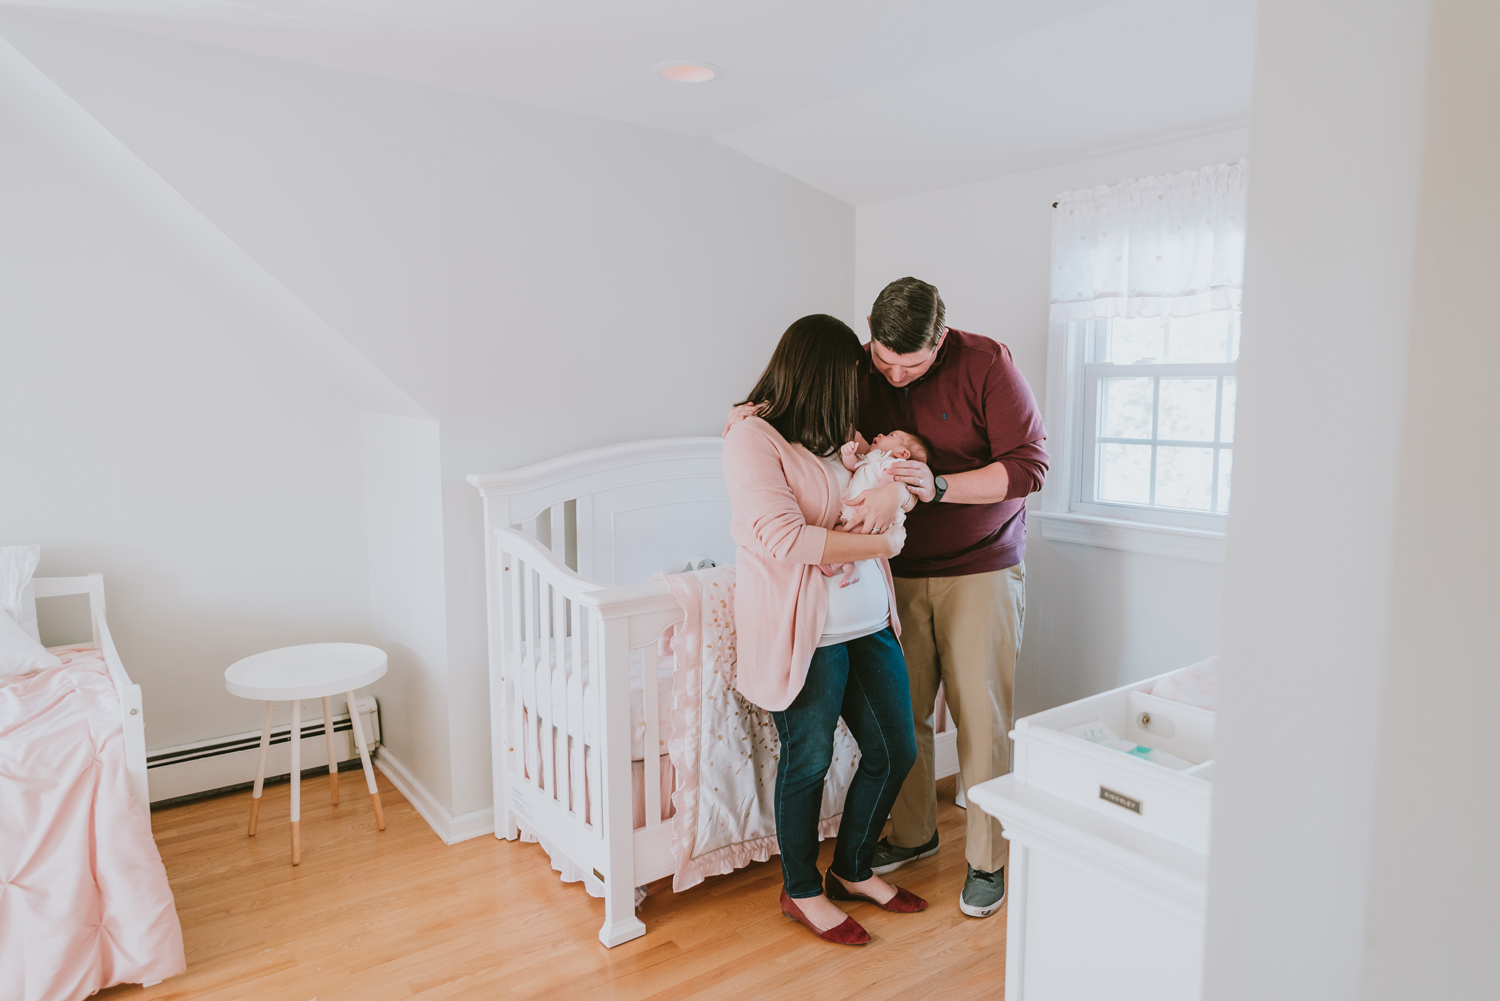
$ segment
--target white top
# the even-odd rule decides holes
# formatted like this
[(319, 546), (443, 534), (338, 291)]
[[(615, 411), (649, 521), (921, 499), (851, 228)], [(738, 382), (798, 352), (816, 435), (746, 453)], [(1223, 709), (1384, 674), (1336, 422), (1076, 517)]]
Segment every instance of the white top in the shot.
[[(871, 635), (886, 627), (889, 621), (889, 594), (879, 560), (871, 559), (857, 562), (858, 582), (842, 588), (843, 573), (824, 579), (828, 588), (828, 609), (823, 631), (817, 646), (824, 647)], [(848, 487), (851, 475), (836, 455), (825, 460), (833, 470), (842, 495)]]
[(231, 694), (260, 701), (281, 701), (318, 698), (344, 694), (372, 683), (387, 672), (387, 654), (379, 648), (356, 643), (321, 643), (281, 648), (254, 655), (236, 662), (224, 671), (226, 687)]

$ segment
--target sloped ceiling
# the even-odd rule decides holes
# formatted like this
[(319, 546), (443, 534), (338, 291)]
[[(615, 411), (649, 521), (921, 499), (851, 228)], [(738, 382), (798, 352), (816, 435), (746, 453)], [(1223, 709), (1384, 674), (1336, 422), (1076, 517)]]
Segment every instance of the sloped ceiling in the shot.
[[(102, 0), (42, 0), (12, 8), (93, 21), (211, 45), (718, 139), (755, 159), (851, 203), (862, 204), (1040, 166), (1245, 125), (1249, 119), (1254, 0), (770, 0)], [(722, 77), (702, 86), (673, 84), (650, 72), (653, 65), (672, 58), (712, 62)]]

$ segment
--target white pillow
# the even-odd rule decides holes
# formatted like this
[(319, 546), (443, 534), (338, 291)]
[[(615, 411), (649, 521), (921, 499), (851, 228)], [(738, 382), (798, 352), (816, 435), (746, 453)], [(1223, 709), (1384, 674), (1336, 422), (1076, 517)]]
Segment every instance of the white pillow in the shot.
[(35, 595), (31, 580), (40, 558), (40, 545), (0, 547), (0, 611), (6, 614), (36, 641), (40, 641), (36, 617)]
[(0, 611), (0, 677), (26, 675), (45, 669), (60, 666), (62, 660), (44, 649), (39, 642), (27, 634), (7, 613)]

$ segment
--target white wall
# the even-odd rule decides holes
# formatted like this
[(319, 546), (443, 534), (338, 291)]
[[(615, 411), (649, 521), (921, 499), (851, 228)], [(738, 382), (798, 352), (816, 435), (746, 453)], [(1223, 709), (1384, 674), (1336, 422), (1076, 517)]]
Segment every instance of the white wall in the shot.
[[(390, 462), (370, 482), (392, 484), (394, 467), (418, 469), (436, 447), (440, 494), (389, 497), (371, 511), (442, 509), (442, 549), (435, 565), (412, 551), (372, 553), (378, 638), (404, 648), (405, 666), (376, 690), (388, 702), (400, 698), (422, 708), (387, 706), (389, 745), (447, 809), (458, 815), (486, 808), (490, 797), (479, 498), (462, 477), (616, 441), (717, 431), (727, 404), (746, 392), (786, 324), (806, 312), (845, 313), (853, 285), (853, 208), (707, 140), (38, 17), (0, 14), (0, 33), (438, 420), (438, 433), (421, 445), (386, 434), (369, 447)], [(440, 566), (446, 605), (442, 622), (393, 616), (389, 599), (411, 584), (388, 576), (411, 562)], [(363, 449), (355, 420), (354, 463)]]
[(1224, 646), (1209, 895), (1206, 996), (1213, 999), (1491, 998), (1500, 972), (1500, 869), (1494, 854), (1500, 815), (1493, 793), (1500, 763), (1491, 723), (1499, 697), (1493, 628), (1500, 543), (1489, 506), (1500, 481), (1491, 458), (1500, 424), (1491, 374), (1500, 360), (1500, 328), (1485, 299), (1500, 263), (1495, 234), (1500, 225), (1500, 126), (1495, 117), (1500, 14), (1489, 1), (1261, 0), (1246, 285), (1247, 335), (1240, 371), (1235, 497), (1226, 562)]
[(221, 672), (234, 660), (273, 645), (329, 639), (363, 641), (370, 638), (359, 423), (353, 404), (242, 305), (205, 280), (193, 263), (108, 197), (10, 114), (0, 108), (0, 427), (0, 537), (6, 544), (41, 543), (43, 576), (104, 572), (111, 626), (125, 664), (144, 691), (148, 747), (259, 728), (260, 708), (225, 693)]
[(1494, 627), (1500, 602), (1500, 526), (1489, 501), (1500, 493), (1500, 473), (1492, 460), (1500, 430), (1500, 399), (1493, 376), (1500, 368), (1500, 319), (1492, 308), (1474, 309), (1474, 290), (1491, 288), (1500, 269), (1500, 190), (1500, 120), (1494, 112), (1500, 93), (1500, 5), (1472, 0), (1438, 0), (1433, 5), (1422, 173), (1415, 248), (1411, 336), (1407, 362), (1387, 654), (1381, 704), (1362, 987), (1362, 996), (1383, 1001), (1422, 997), (1463, 1000), (1495, 997), (1500, 979), (1500, 864), (1495, 848), (1500, 827), (1500, 746), (1491, 729), (1500, 697), (1500, 666)]
[[(863, 320), (880, 289), (892, 280), (910, 274), (935, 284), (944, 296), (949, 324), (1007, 343), (1044, 410), (1045, 400), (1052, 203), (1059, 193), (1145, 175), (1184, 171), (1245, 157), (1249, 134), (1243, 129), (999, 178), (857, 208), (854, 312)], [(1035, 517), (1030, 520), (1027, 548), (1027, 622), (1017, 680), (1016, 714), (1028, 714), (1197, 660), (1218, 650), (1223, 568), (1217, 565), (1044, 540)]]

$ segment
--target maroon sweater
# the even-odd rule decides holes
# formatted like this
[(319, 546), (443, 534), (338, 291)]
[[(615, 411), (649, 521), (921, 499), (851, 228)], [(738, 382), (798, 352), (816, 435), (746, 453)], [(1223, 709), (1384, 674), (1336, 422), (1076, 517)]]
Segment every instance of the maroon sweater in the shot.
[(931, 368), (921, 378), (899, 389), (890, 385), (866, 357), (860, 372), (860, 430), (866, 439), (895, 430), (913, 431), (931, 443), (930, 468), (940, 475), (976, 470), (999, 461), (1009, 473), (1009, 491), (1004, 502), (989, 504), (919, 503), (906, 519), (908, 538), (902, 553), (890, 561), (894, 576), (911, 578), (966, 575), (1002, 569), (1019, 563), (1025, 555), (1025, 497), (1041, 488), (1048, 466), (1043, 423), (1030, 388), (1004, 345), (982, 336), (950, 328)]

